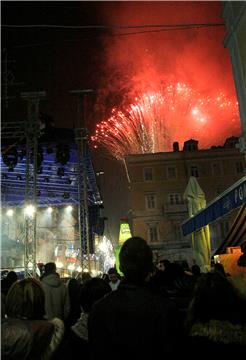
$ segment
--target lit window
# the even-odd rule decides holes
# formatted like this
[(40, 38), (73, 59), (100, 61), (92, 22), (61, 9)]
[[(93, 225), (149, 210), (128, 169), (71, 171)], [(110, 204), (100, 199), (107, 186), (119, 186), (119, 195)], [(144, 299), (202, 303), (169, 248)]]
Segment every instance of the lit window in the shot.
[(145, 195), (146, 208), (149, 209), (155, 209), (156, 207), (156, 195), (154, 194), (149, 194)]
[(153, 179), (153, 169), (151, 168), (144, 168), (144, 180), (147, 181), (152, 181)]
[(198, 177), (198, 167), (194, 165), (190, 167), (190, 176)]
[(167, 174), (168, 178), (176, 178), (176, 168), (174, 167), (167, 167)]

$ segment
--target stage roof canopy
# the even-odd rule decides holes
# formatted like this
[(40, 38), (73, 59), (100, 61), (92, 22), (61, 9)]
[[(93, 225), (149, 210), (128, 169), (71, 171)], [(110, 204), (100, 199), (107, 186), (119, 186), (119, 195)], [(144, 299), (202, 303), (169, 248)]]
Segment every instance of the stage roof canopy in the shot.
[[(37, 205), (40, 206), (78, 204), (78, 156), (77, 147), (74, 142), (54, 142), (50, 141), (47, 143), (39, 141), (38, 148), (38, 159), (39, 167), (37, 177)], [(1, 195), (2, 207), (23, 206), (25, 200), (26, 166), (25, 145), (21, 144), (17, 146), (2, 146), (1, 165)], [(96, 180), (96, 176), (92, 161), (91, 154), (87, 145), (84, 161), (86, 167), (87, 181), (88, 205), (100, 205), (102, 202)], [(6, 149), (10, 149), (9, 155), (6, 160)], [(11, 166), (17, 161), (16, 166)], [(31, 170), (33, 165), (31, 161)]]

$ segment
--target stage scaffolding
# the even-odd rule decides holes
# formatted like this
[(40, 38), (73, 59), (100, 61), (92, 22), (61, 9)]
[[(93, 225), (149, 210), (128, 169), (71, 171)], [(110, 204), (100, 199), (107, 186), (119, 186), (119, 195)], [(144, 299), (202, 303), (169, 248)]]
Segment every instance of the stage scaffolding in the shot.
[[(2, 145), (7, 140), (13, 139), (17, 143), (21, 142), (25, 139), (26, 140), (25, 153), (26, 158), (25, 179), (25, 206), (32, 206), (36, 209), (36, 195), (37, 173), (37, 154), (38, 138), (40, 135), (38, 120), (39, 114), (39, 101), (45, 97), (45, 92), (28, 92), (20, 94), (22, 98), (27, 101), (27, 115), (25, 121), (17, 122), (11, 122), (3, 121), (2, 136)], [(36, 213), (34, 212), (32, 216), (25, 215), (24, 246), (24, 262), (25, 276), (36, 276)], [(11, 151), (15, 146), (15, 144), (9, 144), (8, 147), (3, 150), (3, 154), (11, 156)], [(13, 165), (11, 171), (15, 171)], [(18, 154), (17, 156), (17, 163), (18, 161)], [(33, 164), (31, 167), (31, 160)]]
[[(13, 122), (2, 121), (2, 154), (1, 159), (2, 181), (2, 207), (25, 206), (47, 206), (68, 204), (72, 203), (78, 205), (78, 217), (80, 248), (80, 254), (82, 271), (86, 268), (90, 271), (91, 248), (89, 238), (89, 222), (88, 205), (93, 206), (100, 206), (102, 202), (96, 181), (94, 169), (89, 151), (85, 129), (77, 128), (72, 141), (71, 138), (67, 141), (68, 146), (73, 143), (71, 152), (76, 155), (75, 160), (71, 163), (60, 165), (55, 164), (54, 154), (52, 159), (53, 165), (49, 159), (53, 155), (47, 155), (48, 159), (42, 167), (40, 173), (40, 164), (38, 164), (39, 147), (42, 147), (45, 139), (40, 130), (39, 117), (39, 101), (45, 97), (45, 92), (36, 92), (34, 93), (23, 93), (21, 98), (27, 102), (27, 116), (26, 121)], [(37, 242), (36, 235), (36, 212), (31, 216), (25, 216), (24, 221), (24, 234), (19, 237), (24, 238), (24, 260), (25, 276), (36, 276), (36, 246)], [(18, 163), (13, 169), (9, 169), (3, 159), (3, 154), (10, 154), (14, 148), (18, 148)], [(56, 139), (51, 141), (51, 146), (47, 142), (44, 148), (47, 154), (50, 146), (54, 148), (60, 140), (58, 135)], [(65, 176), (56, 176), (59, 170), (65, 171)], [(19, 177), (20, 181), (13, 180), (15, 176)], [(22, 199), (22, 192), (26, 193)], [(22, 160), (20, 160), (20, 152), (22, 155)], [(21, 181), (25, 178), (25, 182)]]
[[(38, 139), (40, 135), (40, 131), (38, 122), (39, 112), (39, 101), (45, 97), (45, 92), (35, 92), (33, 93), (23, 93), (22, 98), (27, 101), (27, 106), (28, 112), (25, 123), (26, 149), (26, 172), (25, 195), (25, 207), (32, 206), (36, 209), (37, 203), (37, 155)], [(34, 211), (32, 215), (25, 214), (25, 247), (24, 260), (25, 276), (36, 277), (36, 244), (37, 246), (36, 237), (36, 211)], [(33, 162), (33, 166), (31, 168), (31, 158)]]
[(78, 207), (79, 229), (79, 233), (81, 248), (80, 259), (82, 271), (87, 268), (90, 273), (91, 267), (91, 259), (90, 254), (92, 249), (90, 249), (89, 232), (89, 226), (88, 205), (87, 200), (88, 196), (87, 191), (87, 170), (85, 162), (88, 150), (88, 145), (87, 140), (88, 136), (86, 126), (86, 102), (88, 94), (90, 94), (94, 91), (91, 89), (84, 89), (80, 90), (74, 90), (70, 91), (71, 95), (76, 96), (77, 100), (77, 127), (75, 130), (75, 140), (77, 145), (78, 159), (77, 171), (78, 175)]

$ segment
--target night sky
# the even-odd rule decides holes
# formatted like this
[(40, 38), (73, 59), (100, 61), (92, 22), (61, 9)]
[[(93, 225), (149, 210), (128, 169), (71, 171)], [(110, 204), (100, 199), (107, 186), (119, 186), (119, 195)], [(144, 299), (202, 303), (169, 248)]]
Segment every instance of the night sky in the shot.
[[(4, 119), (17, 118), (21, 119), (25, 114), (25, 109), (18, 97), (21, 91), (46, 91), (47, 96), (40, 106), (41, 111), (53, 117), (56, 127), (73, 127), (77, 122), (76, 101), (69, 93), (70, 90), (85, 89), (93, 89), (93, 93), (88, 97), (86, 124), (90, 134), (94, 133), (96, 124), (108, 117), (113, 107), (123, 108), (130, 102), (135, 93), (162, 83), (180, 81), (186, 83), (205, 97), (217, 96), (217, 91), (222, 91), (228, 99), (236, 100), (228, 50), (223, 47), (225, 31), (224, 26), (217, 26), (200, 29), (172, 30), (167, 31), (157, 27), (152, 28), (145, 25), (224, 23), (221, 14), (221, 2), (133, 2), (129, 1), (115, 2), (87, 2), (79, 1), (73, 2), (1, 1), (2, 24), (2, 58), (6, 53), (10, 61), (8, 65), (9, 76), (8, 95), (16, 98), (8, 100), (8, 108), (3, 97), (2, 112)], [(104, 215), (109, 217), (107, 231), (115, 241), (118, 236), (120, 218), (128, 216), (130, 205), (124, 168), (122, 164), (100, 150), (93, 153), (96, 169), (106, 172), (101, 178), (101, 187), (105, 205)], [(227, 136), (238, 135), (240, 128), (239, 121), (235, 120), (234, 124), (225, 131)], [(214, 129), (215, 139), (218, 133), (218, 140), (225, 121), (222, 117)], [(3, 25), (42, 25), (42, 27), (4, 27)], [(71, 26), (94, 26), (90, 28), (75, 29)], [(201, 139), (207, 138), (205, 130), (201, 135)], [(51, 28), (43, 25), (57, 25)]]

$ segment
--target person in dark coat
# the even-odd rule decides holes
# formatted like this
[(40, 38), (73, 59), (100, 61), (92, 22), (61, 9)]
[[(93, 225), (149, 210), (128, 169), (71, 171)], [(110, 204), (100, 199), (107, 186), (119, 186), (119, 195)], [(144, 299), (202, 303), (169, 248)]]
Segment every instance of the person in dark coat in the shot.
[(216, 354), (221, 356), (222, 354), (231, 355), (243, 355), (245, 358), (246, 350), (246, 300), (238, 292), (231, 282), (219, 271), (202, 274), (197, 283), (195, 288), (194, 295), (190, 304), (186, 321), (187, 332), (188, 336), (187, 342), (188, 354), (192, 351), (198, 355), (199, 354), (211, 356)]
[(144, 359), (149, 359), (160, 354), (163, 356), (167, 354), (171, 355), (175, 354), (179, 337), (179, 332), (178, 311), (174, 304), (170, 300), (152, 292), (146, 285), (147, 279), (153, 268), (152, 259), (152, 251), (144, 239), (137, 237), (132, 237), (125, 242), (122, 247), (119, 255), (120, 263), (120, 270), (125, 275), (117, 290), (112, 292), (94, 304), (89, 316), (88, 327), (89, 342), (92, 352), (92, 358), (99, 358), (99, 357), (123, 359), (129, 358)]
[(71, 278), (67, 283), (68, 295), (69, 293), (70, 309), (69, 314), (65, 324), (67, 326), (65, 327), (70, 327), (75, 324), (75, 323), (78, 319), (80, 316), (81, 311), (79, 301), (80, 292), (81, 288), (81, 285), (77, 279), (73, 278)]
[(73, 356), (78, 359), (83, 358), (88, 359), (90, 355), (90, 351), (88, 343), (88, 317), (92, 307), (95, 302), (100, 299), (108, 293), (112, 291), (110, 286), (107, 282), (100, 278), (91, 278), (82, 285), (80, 292), (79, 301), (81, 308), (81, 313), (79, 318), (74, 325), (69, 328), (66, 334), (62, 344), (54, 359), (60, 360), (64, 360), (68, 359), (71, 353), (71, 349), (73, 349)]

